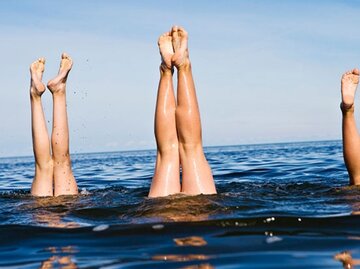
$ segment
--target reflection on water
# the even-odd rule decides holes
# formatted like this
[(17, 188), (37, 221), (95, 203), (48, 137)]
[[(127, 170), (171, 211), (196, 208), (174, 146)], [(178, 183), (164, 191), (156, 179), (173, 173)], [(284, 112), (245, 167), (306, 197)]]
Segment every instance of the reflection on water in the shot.
[(209, 264), (200, 264), (198, 265), (194, 265), (183, 267), (180, 268), (182, 269), (214, 269), (214, 267), (213, 267)]
[(339, 253), (334, 256), (334, 259), (340, 261), (342, 264), (344, 269), (351, 269), (356, 268), (355, 265), (360, 265), (360, 260), (356, 259), (353, 259), (350, 252), (346, 251)]
[(207, 220), (210, 214), (215, 214), (222, 209), (218, 205), (212, 198), (216, 199), (216, 196), (205, 195), (193, 196), (188, 196), (181, 194), (173, 195), (169, 197), (164, 197), (152, 199), (147, 199), (137, 210), (141, 215), (138, 217), (156, 219), (159, 221), (174, 221), (178, 222), (195, 221), (200, 221)]
[(40, 269), (50, 269), (54, 268), (69, 269), (74, 269), (79, 267), (75, 264), (73, 256), (68, 254), (76, 253), (77, 252), (72, 246), (68, 246), (66, 247), (57, 248), (55, 247), (50, 247), (45, 250), (49, 252), (53, 255), (46, 260), (41, 263)]
[[(33, 217), (35, 222), (48, 227), (61, 228), (74, 228), (81, 227), (77, 222), (65, 220), (66, 216), (67, 216), (68, 212), (66, 205), (70, 205), (74, 203), (79, 198), (76, 196), (62, 196), (58, 197), (47, 197), (35, 198), (32, 204), (28, 204), (24, 209), (33, 210)], [(49, 208), (53, 208), (50, 212)]]
[(154, 260), (173, 261), (187, 261), (202, 260), (206, 260), (210, 258), (209, 256), (196, 254), (182, 255), (176, 255), (168, 254), (166, 255), (156, 255), (151, 258)]
[(175, 238), (174, 241), (178, 246), (204, 246), (208, 243), (204, 240), (204, 238), (197, 236), (190, 236), (192, 237), (179, 238)]

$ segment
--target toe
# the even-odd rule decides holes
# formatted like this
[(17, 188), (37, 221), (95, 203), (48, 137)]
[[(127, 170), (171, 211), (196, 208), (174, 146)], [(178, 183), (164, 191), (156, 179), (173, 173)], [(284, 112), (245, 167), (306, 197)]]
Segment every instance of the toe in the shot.
[(177, 36), (178, 38), (178, 26), (173, 26), (171, 31), (171, 35), (176, 38)]
[(46, 58), (43, 57), (39, 58), (38, 62), (39, 61), (41, 63), (45, 64), (45, 59)]
[(185, 29), (186, 28), (181, 27), (180, 26), (178, 31), (182, 33), (181, 34), (184, 36), (187, 36), (188, 33), (187, 32)]
[(356, 69), (353, 69), (352, 73), (355, 75), (359, 75), (360, 74), (359, 69), (355, 68)]
[(159, 46), (161, 42), (165, 36), (165, 34), (163, 34), (159, 36), (158, 40), (158, 44)]
[(70, 58), (68, 54), (65, 52), (63, 53), (62, 54), (62, 59), (69, 59)]
[(177, 32), (178, 30), (178, 26), (176, 25), (174, 25), (171, 30), (171, 32)]

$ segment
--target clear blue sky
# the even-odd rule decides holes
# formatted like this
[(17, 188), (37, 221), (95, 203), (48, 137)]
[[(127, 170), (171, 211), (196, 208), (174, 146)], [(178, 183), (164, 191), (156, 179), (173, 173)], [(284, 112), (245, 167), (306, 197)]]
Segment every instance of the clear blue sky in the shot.
[[(48, 80), (57, 73), (61, 52), (65, 51), (72, 55), (75, 63), (69, 79), (68, 92), (68, 106), (72, 152), (84, 152), (155, 148), (153, 133), (153, 118), (158, 78), (158, 66), (160, 61), (156, 38), (174, 24), (184, 25), (190, 35), (190, 50), (202, 117), (204, 142), (205, 146), (218, 145), (331, 139), (341, 139), (341, 115), (339, 110), (341, 73), (360, 64), (360, 37), (358, 29), (360, 22), (360, 3), (355, 1), (159, 1), (37, 1), (0, 0), (0, 48), (2, 58), (0, 112), (0, 156), (28, 155), (32, 154), (29, 94), (29, 63), (43, 55), (47, 60), (44, 81)], [(51, 123), (51, 94), (46, 93), (44, 97), (45, 114)]]

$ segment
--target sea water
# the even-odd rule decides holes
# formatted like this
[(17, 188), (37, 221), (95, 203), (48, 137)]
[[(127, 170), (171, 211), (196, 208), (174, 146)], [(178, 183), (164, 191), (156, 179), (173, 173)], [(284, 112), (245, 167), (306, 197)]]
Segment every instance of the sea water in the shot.
[(164, 198), (148, 199), (147, 195), (153, 174), (156, 151), (143, 151), (79, 154), (72, 154), (73, 169), (81, 194), (54, 198), (34, 198), (29, 194), (34, 171), (34, 161), (32, 157), (0, 158), (0, 268), (342, 268), (342, 263), (333, 256), (345, 251), (355, 259), (360, 259), (360, 188), (348, 186), (348, 178), (342, 157), (341, 141), (235, 146), (206, 148), (206, 154), (215, 178), (218, 194), (193, 196), (177, 195)]

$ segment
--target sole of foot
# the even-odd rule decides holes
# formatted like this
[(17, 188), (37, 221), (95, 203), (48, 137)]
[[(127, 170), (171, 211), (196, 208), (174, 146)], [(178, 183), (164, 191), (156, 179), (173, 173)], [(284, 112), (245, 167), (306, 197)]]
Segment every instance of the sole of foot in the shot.
[(42, 78), (45, 66), (45, 59), (43, 58), (39, 58), (39, 59), (33, 62), (30, 66), (31, 80), (30, 93), (32, 97), (41, 97), (45, 90), (45, 86), (42, 82)]
[(172, 58), (174, 54), (174, 52), (172, 44), (172, 37), (170, 32), (166, 32), (160, 36), (158, 40), (158, 44), (162, 61), (161, 68), (171, 70), (172, 68)]
[(173, 26), (171, 30), (172, 39), (172, 43), (174, 51), (174, 54), (172, 58), (172, 62), (175, 67), (179, 70), (183, 68), (188, 67), (190, 64), (188, 49), (188, 34), (186, 30), (182, 27), (178, 26)]
[(50, 91), (54, 94), (59, 93), (63, 93), (65, 92), (65, 88), (68, 75), (72, 67), (73, 63), (72, 59), (71, 58), (68, 54), (64, 53), (63, 53), (61, 58), (60, 67), (59, 71), (57, 76), (48, 82), (47, 86)]
[(349, 71), (345, 73), (342, 77), (341, 82), (342, 105), (343, 108), (350, 108), (353, 106), (355, 97), (356, 90), (359, 83), (359, 71), (358, 69), (354, 69), (351, 71)]

